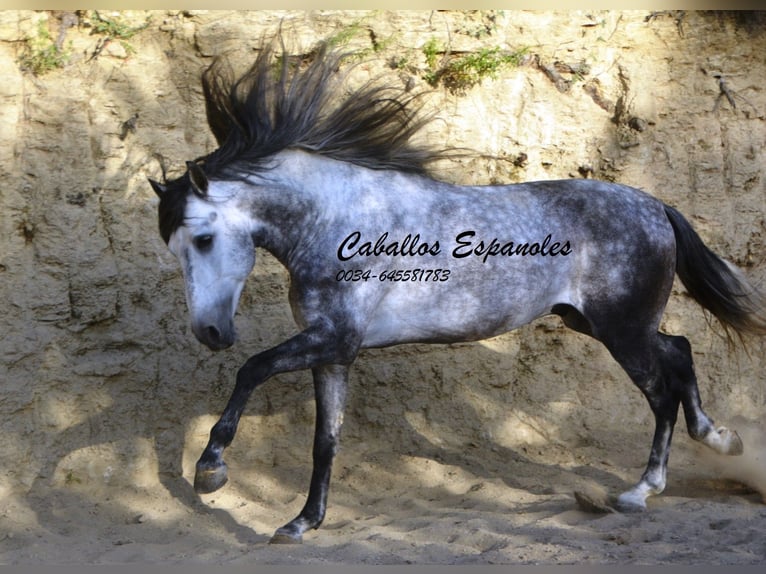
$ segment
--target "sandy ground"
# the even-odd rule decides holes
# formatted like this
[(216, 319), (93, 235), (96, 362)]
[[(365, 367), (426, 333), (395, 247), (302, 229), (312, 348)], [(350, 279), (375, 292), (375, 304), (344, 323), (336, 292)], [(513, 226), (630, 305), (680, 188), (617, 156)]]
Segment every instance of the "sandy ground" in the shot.
[(14, 564), (214, 563), (252, 564), (760, 564), (766, 557), (766, 507), (763, 503), (766, 464), (763, 433), (753, 426), (738, 427), (749, 452), (741, 457), (725, 459), (707, 454), (679, 435), (671, 465), (669, 485), (664, 494), (650, 500), (649, 511), (641, 514), (591, 513), (579, 508), (573, 492), (618, 492), (641, 474), (643, 462), (627, 444), (624, 452), (605, 452), (590, 446), (575, 454), (553, 445), (531, 452), (515, 452), (488, 444), (478, 444), (461, 453), (425, 443), (421, 453), (370, 451), (363, 445), (348, 445), (338, 457), (329, 510), (323, 527), (306, 535), (302, 545), (276, 546), (267, 544), (272, 531), (297, 513), (302, 506), (309, 466), (290, 464), (265, 469), (242, 464), (230, 453), (230, 482), (219, 492), (199, 497), (193, 493), (188, 477), (163, 478), (160, 486), (100, 488), (74, 480), (57, 487), (41, 477), (23, 499), (5, 491), (1, 504), (0, 562)]

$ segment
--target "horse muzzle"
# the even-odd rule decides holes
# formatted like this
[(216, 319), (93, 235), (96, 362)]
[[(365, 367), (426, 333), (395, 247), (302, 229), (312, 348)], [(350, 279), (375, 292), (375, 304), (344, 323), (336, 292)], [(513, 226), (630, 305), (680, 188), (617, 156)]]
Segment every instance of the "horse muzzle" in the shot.
[(217, 324), (209, 322), (200, 322), (192, 325), (192, 330), (196, 338), (203, 344), (214, 351), (218, 351), (226, 349), (232, 346), (236, 340), (236, 332), (232, 320), (222, 324)]

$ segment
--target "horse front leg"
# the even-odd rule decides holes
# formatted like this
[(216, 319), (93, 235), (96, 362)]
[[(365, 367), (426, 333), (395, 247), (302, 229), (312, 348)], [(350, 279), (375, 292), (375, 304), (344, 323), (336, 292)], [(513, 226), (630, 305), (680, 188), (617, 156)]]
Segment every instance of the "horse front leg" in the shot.
[(353, 338), (347, 334), (345, 338), (338, 337), (334, 331), (325, 327), (310, 327), (299, 334), (273, 348), (253, 356), (238, 371), (234, 390), (221, 416), (211, 430), (208, 443), (196, 465), (194, 484), (195, 491), (199, 493), (211, 493), (222, 487), (228, 481), (228, 470), (223, 458), (223, 452), (233, 441), (241, 415), (253, 390), (275, 374), (331, 364), (346, 364), (352, 362), (358, 348)]
[(304, 531), (318, 528), (324, 520), (333, 460), (337, 451), (340, 431), (342, 424), (348, 378), (348, 367), (341, 365), (332, 365), (313, 369), (316, 407), (316, 422), (313, 452), (313, 469), (307, 501), (298, 516), (290, 522), (277, 530), (270, 542), (280, 544), (301, 543)]

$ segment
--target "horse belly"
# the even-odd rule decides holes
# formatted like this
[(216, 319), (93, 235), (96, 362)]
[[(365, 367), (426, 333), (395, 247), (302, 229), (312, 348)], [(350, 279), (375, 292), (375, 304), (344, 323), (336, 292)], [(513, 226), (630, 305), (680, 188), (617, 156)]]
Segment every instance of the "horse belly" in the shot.
[(549, 283), (539, 285), (535, 288), (513, 288), (506, 284), (501, 287), (485, 285), (481, 290), (466, 288), (439, 289), (431, 286), (418, 289), (411, 285), (400, 285), (388, 293), (379, 303), (367, 324), (362, 347), (380, 347), (403, 343), (445, 343), (480, 340), (515, 329), (549, 313), (554, 304), (569, 301), (565, 291)]

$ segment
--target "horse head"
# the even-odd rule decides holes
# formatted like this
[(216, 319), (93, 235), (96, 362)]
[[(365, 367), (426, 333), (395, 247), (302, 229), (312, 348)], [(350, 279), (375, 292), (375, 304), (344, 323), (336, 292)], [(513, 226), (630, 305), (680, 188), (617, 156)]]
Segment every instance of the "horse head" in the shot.
[(233, 320), (244, 284), (255, 264), (255, 252), (252, 238), (253, 222), (239, 202), (231, 182), (209, 181), (201, 166), (194, 162), (188, 162), (186, 175), (164, 184), (150, 179), (150, 184), (160, 198), (160, 231), (170, 250), (178, 259), (182, 269), (187, 303), (191, 318), (192, 331), (198, 340), (214, 351), (230, 347), (237, 338)]

